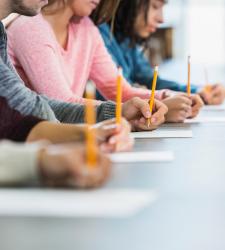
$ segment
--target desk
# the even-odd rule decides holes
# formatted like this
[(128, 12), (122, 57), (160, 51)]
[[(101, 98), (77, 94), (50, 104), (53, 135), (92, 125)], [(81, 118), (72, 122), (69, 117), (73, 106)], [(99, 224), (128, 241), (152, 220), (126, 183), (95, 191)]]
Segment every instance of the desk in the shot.
[[(141, 139), (136, 141), (134, 151), (149, 150), (173, 150), (175, 154), (175, 161), (170, 163), (153, 163), (149, 165), (143, 163), (138, 166), (134, 164), (116, 165), (111, 179), (106, 188), (117, 188), (158, 189), (160, 198), (152, 205), (130, 219), (68, 219), (46, 218), (18, 218), (14, 217), (0, 218), (0, 250), (132, 250), (225, 250), (225, 244), (225, 124), (210, 124), (183, 125), (193, 128), (194, 138), (182, 139)], [(182, 66), (177, 62), (163, 66), (162, 75), (166, 75), (178, 81), (181, 76), (187, 76), (174, 69)], [(221, 80), (225, 79), (224, 70), (223, 66), (214, 74)], [(208, 112), (212, 115), (225, 115), (224, 111)], [(199, 72), (194, 70), (193, 80), (197, 79)], [(179, 72), (179, 75), (173, 73)]]
[[(156, 188), (160, 195), (158, 201), (134, 217), (127, 219), (78, 219), (36, 218), (0, 218), (0, 250), (7, 250), (113, 250), (117, 249), (126, 250), (201, 250), (225, 250), (225, 128), (225, 124), (196, 124), (190, 126), (193, 128), (194, 138), (188, 139), (147, 139), (137, 140), (134, 150), (173, 150), (175, 154), (175, 161), (171, 163), (155, 163), (150, 166), (146, 164), (134, 165), (115, 165), (111, 181), (107, 184), (107, 188), (118, 188), (122, 187), (147, 189)], [(225, 115), (225, 111), (218, 113)], [(215, 112), (211, 114), (219, 115)]]

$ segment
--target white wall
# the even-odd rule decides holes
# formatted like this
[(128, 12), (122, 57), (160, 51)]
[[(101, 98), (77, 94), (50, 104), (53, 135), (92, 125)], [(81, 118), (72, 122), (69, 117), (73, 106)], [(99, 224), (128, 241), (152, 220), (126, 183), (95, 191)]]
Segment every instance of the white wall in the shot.
[(166, 22), (174, 24), (176, 29), (174, 36), (175, 41), (174, 45), (175, 57), (183, 59), (190, 53), (194, 61), (199, 63), (214, 64), (225, 64), (225, 0), (170, 0), (165, 9), (165, 18)]

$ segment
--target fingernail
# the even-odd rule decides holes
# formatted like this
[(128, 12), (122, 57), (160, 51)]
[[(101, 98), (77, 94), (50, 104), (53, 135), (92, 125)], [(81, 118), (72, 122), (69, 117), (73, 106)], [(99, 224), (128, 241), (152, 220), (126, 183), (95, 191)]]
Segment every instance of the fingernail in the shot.
[(115, 144), (116, 143), (116, 139), (113, 137), (112, 136), (109, 140), (110, 145), (111, 144)]

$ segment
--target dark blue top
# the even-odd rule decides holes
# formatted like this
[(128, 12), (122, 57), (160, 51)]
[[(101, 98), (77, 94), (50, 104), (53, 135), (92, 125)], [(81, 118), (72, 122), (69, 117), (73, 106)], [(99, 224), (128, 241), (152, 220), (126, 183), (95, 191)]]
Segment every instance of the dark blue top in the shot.
[[(145, 56), (140, 46), (136, 46), (131, 48), (129, 45), (130, 43), (128, 38), (121, 42), (118, 42), (115, 38), (111, 33), (110, 28), (108, 24), (103, 24), (99, 26), (99, 30), (101, 34), (107, 48), (113, 59), (118, 66), (122, 67), (124, 76), (130, 84), (137, 83), (145, 86), (150, 89), (152, 84), (153, 74), (153, 70), (149, 62)], [(186, 92), (186, 86), (173, 81), (166, 80), (159, 77), (157, 83), (157, 89), (170, 89), (170, 90)], [(197, 86), (192, 86), (192, 93), (196, 93), (197, 89)]]

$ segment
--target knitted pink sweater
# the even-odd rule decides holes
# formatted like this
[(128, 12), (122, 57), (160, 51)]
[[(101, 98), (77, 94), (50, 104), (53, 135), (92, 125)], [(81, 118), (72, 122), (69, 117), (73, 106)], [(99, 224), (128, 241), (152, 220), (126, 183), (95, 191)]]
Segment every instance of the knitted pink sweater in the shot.
[[(82, 18), (79, 23), (72, 21), (69, 26), (69, 33), (67, 46), (66, 50), (60, 46), (51, 27), (41, 14), (34, 17), (26, 17), (22, 16), (16, 19), (8, 28), (8, 50), (14, 64), (19, 74), (29, 88), (47, 96), (56, 99), (68, 102), (84, 103), (83, 95), (88, 78), (94, 81), (97, 88), (106, 99), (115, 101), (116, 93), (116, 85), (117, 69), (111, 57), (105, 48), (104, 43), (97, 28), (88, 17)], [(124, 79), (123, 84), (123, 102), (136, 96), (146, 99), (150, 96), (151, 91), (132, 87)], [(161, 92), (157, 92), (156, 98), (161, 99)]]

